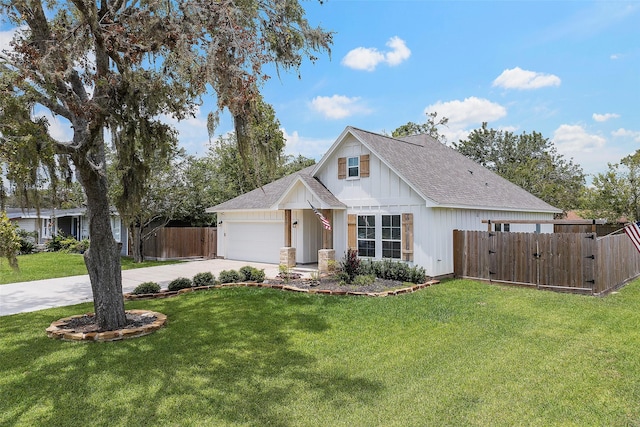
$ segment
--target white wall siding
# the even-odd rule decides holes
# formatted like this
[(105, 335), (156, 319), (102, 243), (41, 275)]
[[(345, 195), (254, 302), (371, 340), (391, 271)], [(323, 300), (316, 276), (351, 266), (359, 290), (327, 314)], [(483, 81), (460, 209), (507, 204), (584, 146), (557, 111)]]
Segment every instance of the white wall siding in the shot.
[(317, 208), (321, 209), (321, 201), (316, 199), (311, 191), (301, 182), (297, 182), (293, 188), (288, 194), (287, 197), (278, 204), (278, 209), (310, 209), (309, 202), (310, 202)]
[[(349, 137), (348, 142), (339, 147), (326, 162), (325, 166), (318, 176), (320, 180), (337, 198), (348, 206), (380, 206), (424, 204), (424, 199), (419, 195), (394, 172), (353, 137)], [(351, 179), (338, 179), (338, 172), (337, 165), (339, 157), (351, 157), (370, 154), (370, 177)]]
[(316, 263), (318, 260), (318, 251), (322, 246), (322, 227), (319, 220), (312, 210), (308, 209), (304, 210), (298, 210), (292, 211), (292, 222), (298, 221), (297, 225), (292, 228), (292, 244), (296, 249), (296, 262), (302, 264)]

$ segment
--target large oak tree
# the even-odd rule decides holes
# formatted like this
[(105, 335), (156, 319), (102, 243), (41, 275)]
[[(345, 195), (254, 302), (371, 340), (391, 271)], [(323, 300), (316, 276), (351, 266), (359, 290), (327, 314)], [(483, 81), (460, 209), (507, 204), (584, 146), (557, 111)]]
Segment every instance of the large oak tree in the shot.
[[(251, 134), (260, 116), (257, 110), (261, 84), (267, 79), (263, 65), (270, 63), (284, 69), (298, 69), (305, 58), (315, 60), (314, 53), (329, 49), (332, 33), (309, 25), (299, 0), (194, 0), (180, 1), (74, 0), (68, 1), (0, 0), (0, 8), (6, 18), (18, 29), (11, 50), (0, 54), (0, 155), (9, 179), (31, 185), (46, 171), (52, 184), (69, 173), (71, 163), (85, 192), (92, 247), (84, 255), (91, 282), (97, 322), (105, 330), (121, 328), (126, 322), (122, 292), (119, 252), (111, 233), (105, 154), (105, 130), (110, 131), (120, 166), (144, 173), (144, 168), (139, 168), (150, 154), (159, 150), (157, 145), (172, 140), (162, 135), (170, 130), (157, 120), (160, 114), (168, 114), (180, 119), (191, 113), (202, 96), (213, 90), (219, 110), (228, 109), (233, 117), (240, 151), (247, 154), (252, 146)], [(34, 114), (42, 109), (68, 121), (73, 131), (71, 141), (57, 140), (50, 134), (47, 120)], [(215, 125), (216, 112), (212, 112), (210, 124)]]

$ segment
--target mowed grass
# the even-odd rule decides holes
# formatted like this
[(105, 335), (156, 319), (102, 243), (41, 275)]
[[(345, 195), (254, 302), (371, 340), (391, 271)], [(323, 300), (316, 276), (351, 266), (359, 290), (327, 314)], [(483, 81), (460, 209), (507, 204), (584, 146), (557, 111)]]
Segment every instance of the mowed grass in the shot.
[(253, 288), (229, 288), (188, 294), (169, 299), (129, 302), (126, 307), (152, 309), (168, 315), (168, 326), (147, 337), (112, 343), (73, 343), (48, 339), (43, 329), (58, 318), (92, 310), (89, 304), (3, 317), (0, 322), (0, 425), (97, 426), (432, 426), (595, 425), (617, 426), (640, 425), (640, 281), (633, 282), (614, 295), (598, 298), (489, 285), (455, 279), (403, 296), (380, 298), (321, 296)]
[[(4, 284), (60, 277), (64, 277), (88, 274), (84, 261), (83, 255), (58, 252), (44, 252), (35, 254), (23, 255), (18, 256), (19, 271), (13, 271), (5, 258), (0, 259), (0, 285)], [(134, 263), (131, 257), (123, 257), (121, 260), (123, 270), (135, 268), (149, 267), (159, 265), (178, 262), (179, 261), (146, 261), (142, 263)]]

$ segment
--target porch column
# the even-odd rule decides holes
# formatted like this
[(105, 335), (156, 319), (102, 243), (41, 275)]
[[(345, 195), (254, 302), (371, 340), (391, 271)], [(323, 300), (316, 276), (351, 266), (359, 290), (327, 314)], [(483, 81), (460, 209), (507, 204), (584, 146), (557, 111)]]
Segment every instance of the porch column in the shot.
[(284, 265), (288, 268), (295, 267), (296, 263), (296, 249), (292, 245), (292, 235), (291, 231), (292, 225), (291, 209), (284, 209), (284, 247), (280, 249), (280, 265)]
[(331, 230), (328, 230), (323, 227), (322, 230), (322, 249), (333, 249), (333, 224), (332, 209), (323, 209), (322, 212), (323, 216), (329, 220), (332, 227)]
[(330, 231), (322, 227), (322, 248), (318, 252), (318, 270), (322, 273), (331, 273), (335, 266), (335, 251), (333, 248), (333, 218), (331, 209), (322, 209), (322, 215), (329, 220), (332, 227)]
[(291, 230), (292, 226), (291, 215), (291, 210), (287, 208), (284, 212), (284, 246), (287, 247), (291, 247), (292, 245), (292, 235)]

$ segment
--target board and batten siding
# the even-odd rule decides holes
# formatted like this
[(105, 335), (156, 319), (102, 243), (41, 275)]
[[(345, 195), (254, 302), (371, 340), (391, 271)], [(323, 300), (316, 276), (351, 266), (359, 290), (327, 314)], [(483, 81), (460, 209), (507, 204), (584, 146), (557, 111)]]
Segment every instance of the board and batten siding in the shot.
[[(317, 176), (322, 183), (341, 201), (349, 207), (368, 206), (386, 206), (417, 205), (424, 204), (423, 198), (418, 194), (395, 173), (352, 136), (348, 136), (341, 146), (336, 149), (327, 160), (323, 168)], [(358, 157), (369, 154), (369, 176), (355, 179), (345, 178), (338, 178), (338, 158)]]
[(286, 197), (278, 203), (277, 209), (310, 209), (309, 202), (315, 207), (319, 209), (322, 209), (321, 201), (315, 198), (313, 194), (302, 182), (298, 181), (288, 193)]

